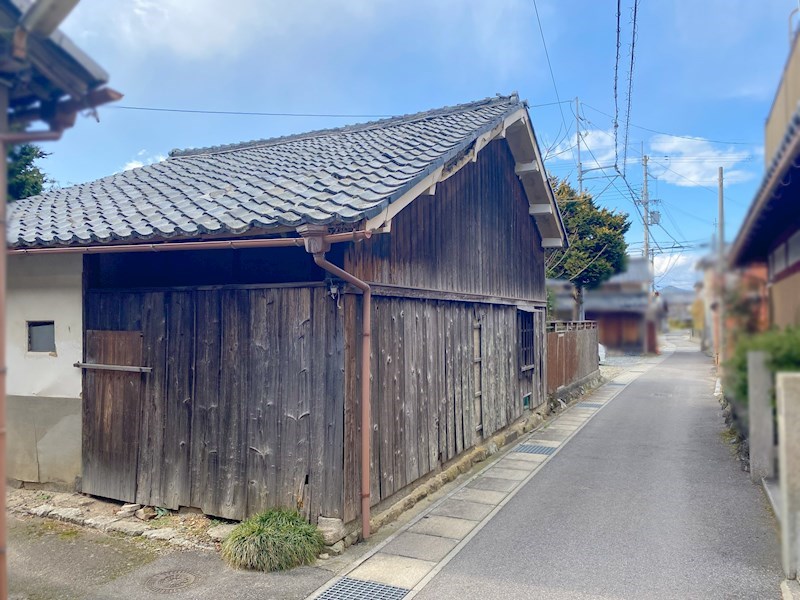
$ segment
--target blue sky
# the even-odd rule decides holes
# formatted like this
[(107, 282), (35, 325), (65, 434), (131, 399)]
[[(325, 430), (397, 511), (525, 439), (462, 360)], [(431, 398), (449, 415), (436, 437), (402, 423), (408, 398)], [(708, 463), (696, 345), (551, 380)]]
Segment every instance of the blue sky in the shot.
[[(531, 0), (295, 0), (291, 2), (268, 0), (83, 0), (64, 24), (64, 31), (111, 74), (111, 86), (126, 94), (122, 106), (248, 111), (398, 115), (515, 91), (531, 103), (533, 123), (543, 149), (552, 146), (548, 167), (556, 175), (575, 180), (575, 115), (571, 104), (540, 106), (557, 101)], [(734, 236), (763, 174), (763, 126), (788, 53), (787, 17), (796, 3), (791, 0), (640, 0), (628, 143), (627, 179), (637, 194), (642, 185), (641, 148), (651, 157), (650, 196), (661, 200), (662, 227), (653, 227), (653, 236), (665, 251), (677, 241), (709, 242), (717, 212), (716, 175), (720, 164), (726, 169), (726, 238)], [(100, 124), (84, 118), (61, 141), (44, 148), (52, 154), (41, 165), (60, 186), (83, 182), (163, 158), (171, 149), (242, 141), (339, 125), (365, 119), (263, 117), (157, 113), (108, 107), (100, 109)], [(537, 0), (560, 100), (581, 99), (582, 136), (602, 167), (615, 162), (612, 121), (614, 109), (613, 86), (616, 39), (616, 3), (610, 0)], [(708, 249), (691, 247), (656, 256), (657, 285), (692, 285), (694, 260)], [(625, 183), (591, 171), (585, 184), (603, 206), (636, 214)], [(620, 119), (618, 161), (622, 165), (632, 0), (623, 0), (619, 84)], [(641, 252), (642, 225), (635, 222), (629, 235), (632, 253)], [(581, 158), (585, 168), (597, 166), (585, 147)], [(641, 127), (696, 139), (658, 134)]]

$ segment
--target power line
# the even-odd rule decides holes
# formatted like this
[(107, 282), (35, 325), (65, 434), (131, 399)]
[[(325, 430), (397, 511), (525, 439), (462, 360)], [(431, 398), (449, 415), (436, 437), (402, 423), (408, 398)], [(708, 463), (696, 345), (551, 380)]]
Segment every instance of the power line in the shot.
[(110, 108), (121, 110), (174, 113), (218, 115), (247, 116), (284, 117), (313, 117), (336, 118), (385, 118), (395, 116), (387, 114), (347, 114), (325, 113), (303, 113), (281, 112), (260, 112), (221, 110), (188, 109), (180, 108), (152, 107), (142, 106), (119, 105), (111, 105)]
[[(676, 138), (698, 141), (705, 141), (713, 143), (736, 145), (755, 145), (751, 142), (737, 141), (728, 141), (705, 138), (697, 136), (688, 136), (675, 134), (631, 123), (632, 127), (654, 133)], [(599, 113), (614, 120), (614, 116), (587, 103), (582, 102), (583, 105)]]
[[(558, 105), (559, 110), (565, 131), (570, 129), (567, 125), (562, 106), (561, 107), (562, 102), (558, 90), (545, 38), (536, 0), (533, 0), (534, 7), (541, 38), (548, 66)], [(579, 131), (576, 131), (577, 135), (580, 136)]]
[[(108, 108), (119, 110), (189, 114), (232, 116), (284, 117), (315, 118), (389, 118), (397, 116), (392, 114), (327, 113), (279, 112), (224, 110), (199, 109), (145, 106), (123, 105), (116, 105), (112, 104)], [(528, 105), (529, 108), (538, 108), (564, 104), (560, 102), (554, 102)]]
[(626, 169), (627, 152), (632, 98), (632, 89), (635, 55), (635, 48), (637, 28), (638, 4), (640, 0), (634, 0), (632, 26), (632, 31), (630, 51), (630, 64), (628, 78), (627, 107), (623, 154), (623, 179)]
[(614, 94), (614, 116), (613, 120), (614, 134), (615, 166), (615, 170), (618, 164), (618, 118), (619, 114), (618, 97), (618, 74), (620, 57), (621, 41), (621, 0), (617, 0), (616, 25), (616, 53), (614, 73), (614, 84), (613, 88)]

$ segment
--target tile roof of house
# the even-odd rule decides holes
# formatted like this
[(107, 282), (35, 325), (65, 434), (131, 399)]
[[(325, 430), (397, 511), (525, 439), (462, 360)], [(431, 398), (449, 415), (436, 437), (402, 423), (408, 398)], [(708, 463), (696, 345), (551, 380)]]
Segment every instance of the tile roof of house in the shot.
[(9, 213), (9, 246), (17, 248), (80, 245), (196, 237), (209, 234), (228, 236), (259, 232), (283, 226), (293, 228), (303, 224), (330, 225), (355, 222), (373, 217), (434, 170), (464, 154), (479, 137), (525, 106), (515, 94), (358, 125), (231, 145), (172, 152), (167, 160), (14, 202)]

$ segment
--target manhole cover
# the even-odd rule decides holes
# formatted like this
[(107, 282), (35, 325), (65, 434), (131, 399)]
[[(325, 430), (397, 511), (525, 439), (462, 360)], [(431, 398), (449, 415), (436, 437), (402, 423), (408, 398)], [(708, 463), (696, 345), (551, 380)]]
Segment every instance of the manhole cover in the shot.
[(175, 570), (157, 574), (147, 579), (145, 586), (151, 591), (158, 593), (164, 593), (166, 594), (180, 591), (190, 586), (196, 579), (196, 575), (185, 571)]

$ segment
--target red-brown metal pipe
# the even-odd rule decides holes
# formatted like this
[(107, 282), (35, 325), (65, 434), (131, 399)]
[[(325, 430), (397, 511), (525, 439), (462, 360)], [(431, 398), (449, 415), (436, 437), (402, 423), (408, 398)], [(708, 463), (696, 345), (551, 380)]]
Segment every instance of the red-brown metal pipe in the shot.
[[(237, 249), (273, 247), (299, 247), (304, 245), (304, 239), (300, 237), (291, 238), (273, 238), (238, 240), (213, 240), (186, 242), (171, 242), (91, 246), (73, 246), (46, 248), (14, 248), (7, 251), (9, 255), (48, 254), (67, 254), (72, 253), (87, 254), (177, 251), (196, 250)], [(324, 242), (331, 243), (357, 241), (367, 238), (370, 232), (361, 231), (333, 234), (323, 236)]]
[[(2, 257), (0, 261), (0, 483), (3, 487), (0, 505), (0, 599), (4, 600), (8, 597), (7, 556), (7, 530), (5, 490), (6, 480), (6, 445), (7, 441), (6, 430), (6, 309), (6, 285), (7, 271), (6, 258)], [(0, 172), (0, 249), (6, 245), (6, 223), (8, 188), (7, 169), (4, 162)], [(7, 135), (7, 114), (9, 98), (9, 88), (5, 85), (0, 85), (0, 134)], [(0, 140), (0, 155), (6, 157), (8, 146)]]
[(371, 288), (367, 283), (326, 260), (324, 253), (314, 253), (314, 261), (318, 266), (339, 278), (355, 286), (363, 292), (362, 310), (362, 338), (361, 369), (361, 506), (362, 538), (367, 539), (370, 535), (370, 478), (371, 408), (370, 380), (371, 374)]

